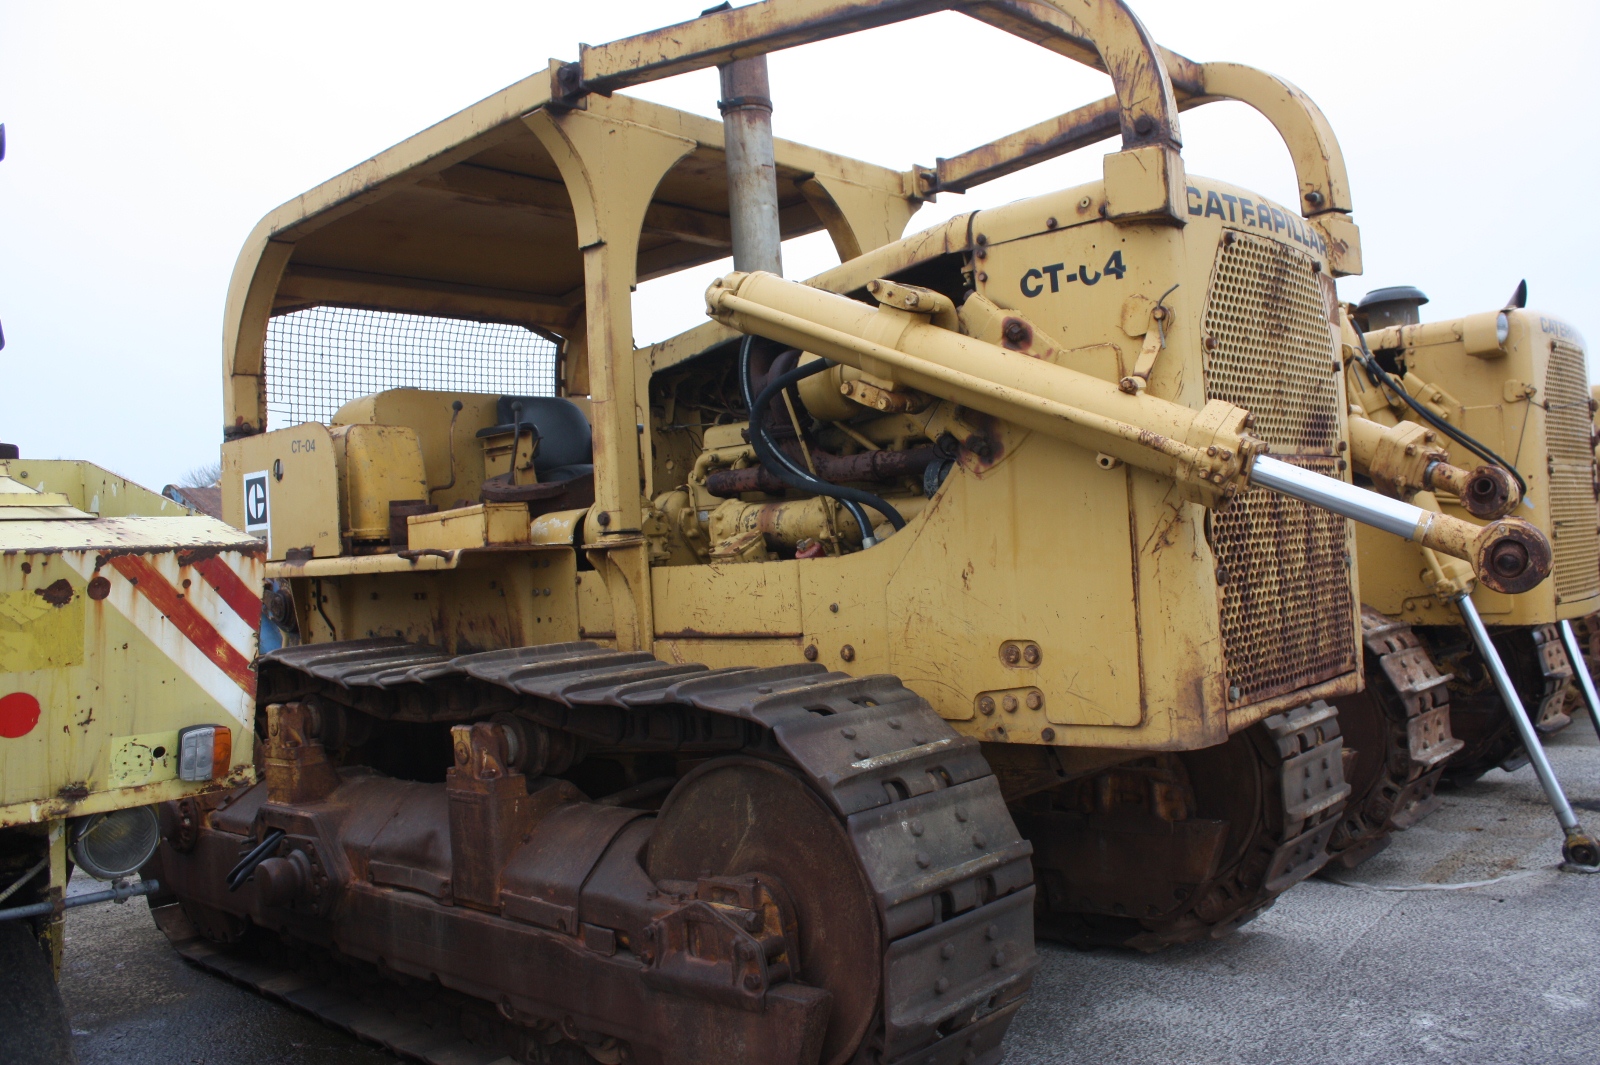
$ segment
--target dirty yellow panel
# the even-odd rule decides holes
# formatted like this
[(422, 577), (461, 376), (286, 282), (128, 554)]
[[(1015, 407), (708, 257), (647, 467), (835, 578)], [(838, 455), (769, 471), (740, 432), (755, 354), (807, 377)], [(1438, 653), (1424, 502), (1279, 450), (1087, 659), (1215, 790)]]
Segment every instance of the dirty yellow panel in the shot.
[[(1128, 502), (1125, 470), (1099, 470), (1091, 453), (1035, 434), (1008, 460), (981, 479), (963, 471), (953, 474), (917, 532), (917, 542), (894, 572), (888, 587), (889, 667), (951, 719), (972, 720), (977, 693), (1031, 686), (1044, 693), (1041, 708), (1022, 711), (1061, 725), (1137, 726), (1142, 718), (1133, 561), (1127, 526)], [(1005, 739), (1009, 718), (1002, 712), (972, 725), (982, 738)], [(1004, 660), (1005, 643), (1029, 640), (1039, 648), (1038, 662)]]
[(107, 787), (114, 789), (139, 786), (159, 781), (176, 779), (178, 771), (178, 730), (114, 737), (111, 742)]
[(80, 664), (84, 656), (84, 598), (68, 584), (0, 592), (0, 674), (63, 668)]
[(615, 625), (610, 596), (603, 577), (597, 570), (586, 570), (576, 574), (578, 621), (578, 638), (583, 639), (615, 639)]
[[(37, 699), (41, 711), (37, 723), (20, 735), (0, 738), (0, 809), (10, 809), (0, 819), (0, 825), (97, 809), (115, 809), (121, 801), (106, 797), (119, 790), (158, 785), (176, 774), (168, 758), (154, 756), (154, 746), (170, 746), (179, 728), (214, 723), (232, 729), (234, 765), (247, 774), (253, 755), (253, 734), (114, 605), (112, 598), (92, 599), (66, 553), (0, 556), (0, 628), (15, 653), (18, 636), (48, 632), (47, 639), (30, 644), (31, 668), (17, 669), (15, 657), (0, 667), (0, 696), (19, 694)], [(58, 581), (66, 581), (73, 589), (72, 600), (41, 615), (35, 602)], [(40, 647), (68, 648), (52, 659)], [(204, 518), (150, 519), (203, 523)], [(135, 749), (142, 742), (151, 751), (147, 757)], [(66, 634), (68, 623), (76, 625), (75, 638)], [(131, 802), (155, 801), (136, 793)]]
[(336, 556), (341, 552), (339, 484), (334, 444), (327, 428), (315, 422), (223, 443), (221, 480), (224, 520), (236, 528), (244, 529), (244, 477), (266, 471), (270, 517), (269, 560), (283, 559), (289, 550), (310, 550), (314, 557)]
[(790, 561), (709, 566), (657, 567), (651, 571), (657, 637), (738, 636), (752, 637), (767, 636), (799, 637), (802, 630), (797, 569), (810, 563)]

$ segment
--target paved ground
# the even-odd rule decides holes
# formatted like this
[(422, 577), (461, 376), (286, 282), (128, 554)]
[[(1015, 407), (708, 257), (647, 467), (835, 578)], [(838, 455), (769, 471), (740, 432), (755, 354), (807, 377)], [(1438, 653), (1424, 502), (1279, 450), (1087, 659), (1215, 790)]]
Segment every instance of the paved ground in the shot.
[[(1032, 999), (1012, 1028), (1008, 1061), (1014, 1065), (1257, 1065), (1335, 1063), (1543, 1063), (1600, 1061), (1600, 878), (1558, 872), (1559, 836), (1529, 767), (1509, 775), (1496, 771), (1468, 789), (1446, 794), (1444, 807), (1340, 883), (1317, 880), (1293, 888), (1271, 911), (1230, 939), (1144, 956), (1043, 947), (1043, 966)], [(69, 918), (64, 988), (82, 1065), (376, 1065), (393, 1059), (307, 1018), (194, 970), (176, 959), (139, 901), (76, 911)], [(1600, 741), (1582, 718), (1551, 743), (1552, 760), (1586, 821), (1600, 829)], [(1447, 890), (1402, 890), (1495, 879), (1490, 886)]]

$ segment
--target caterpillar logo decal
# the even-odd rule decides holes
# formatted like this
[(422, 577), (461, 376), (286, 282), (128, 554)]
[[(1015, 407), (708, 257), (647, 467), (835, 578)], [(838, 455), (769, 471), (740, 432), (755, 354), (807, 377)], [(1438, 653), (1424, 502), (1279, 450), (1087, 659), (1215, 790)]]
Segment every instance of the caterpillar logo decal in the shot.
[(1186, 187), (1187, 211), (1191, 217), (1215, 217), (1224, 222), (1263, 230), (1270, 233), (1283, 234), (1318, 255), (1327, 255), (1326, 242), (1319, 232), (1292, 211), (1287, 211), (1264, 200), (1254, 200), (1245, 196), (1190, 185)]

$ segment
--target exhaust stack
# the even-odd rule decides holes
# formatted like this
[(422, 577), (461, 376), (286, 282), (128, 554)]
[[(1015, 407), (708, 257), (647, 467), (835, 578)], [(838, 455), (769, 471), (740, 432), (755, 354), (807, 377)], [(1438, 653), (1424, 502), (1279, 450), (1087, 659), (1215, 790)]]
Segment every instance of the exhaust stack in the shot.
[(729, 193), (729, 207), (735, 271), (763, 271), (782, 275), (776, 170), (771, 121), (772, 109), (766, 57), (762, 55), (719, 66), (722, 97), (718, 104), (723, 117)]

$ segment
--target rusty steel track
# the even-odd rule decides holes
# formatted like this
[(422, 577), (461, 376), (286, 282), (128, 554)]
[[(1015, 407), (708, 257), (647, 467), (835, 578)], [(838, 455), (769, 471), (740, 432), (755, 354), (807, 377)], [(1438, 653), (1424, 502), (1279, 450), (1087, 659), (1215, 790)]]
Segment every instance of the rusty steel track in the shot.
[(1446, 760), (1463, 748), (1463, 741), (1454, 737), (1450, 727), (1449, 683), (1453, 676), (1439, 672), (1412, 627), (1363, 605), (1361, 616), (1365, 649), (1366, 690), (1337, 701), (1345, 743), (1345, 770), (1352, 793), (1329, 844), (1333, 864), (1350, 869), (1387, 846), (1391, 834), (1418, 822), (1438, 805), (1436, 790)]
[[(159, 922), (186, 958), (410, 1057), (429, 1062), (512, 1060), (641, 1062), (742, 1060), (727, 1048), (763, 1046), (760, 1060), (947, 1064), (998, 1061), (1002, 1037), (1035, 971), (1031, 848), (1018, 835), (977, 743), (954, 733), (922, 699), (889, 676), (855, 678), (813, 665), (713, 670), (575, 643), (456, 656), (388, 639), (287, 648), (261, 660), (261, 700), (280, 725), (353, 711), (382, 722), (471, 722), (471, 759), (460, 745), (446, 794), (454, 805), (467, 786), (502, 788), (503, 778), (458, 776), (490, 735), (485, 716), (510, 714), (596, 752), (669, 752), (691, 763), (659, 810), (626, 808), (627, 796), (589, 803), (564, 781), (528, 781), (534, 796), (558, 794), (587, 840), (598, 817), (649, 866), (650, 928), (605, 927), (602, 902), (621, 914), (621, 888), (593, 902), (587, 895), (614, 859), (578, 861), (567, 906), (514, 893), (513, 868), (542, 843), (536, 826), (487, 897), (448, 864), (404, 868), (365, 854), (342, 886), (330, 838), (301, 840), (307, 826), (390, 802), (400, 807), (435, 785), (398, 781), (364, 770), (342, 770), (313, 801), (267, 801), (295, 783), (268, 755), (267, 781), (206, 816), (204, 826), (162, 849), (163, 871), (182, 905), (164, 909)], [(720, 867), (719, 837), (704, 818), (729, 805), (717, 788), (760, 806), (762, 793), (784, 796), (782, 808), (817, 807), (826, 822), (795, 820), (795, 840), (767, 843), (772, 865), (784, 865), (782, 850), (805, 851), (804, 830), (843, 840), (851, 871), (832, 873), (819, 911), (796, 893), (768, 908), (790, 915), (761, 935), (770, 962), (748, 971), (741, 991), (709, 986), (668, 944), (684, 920), (756, 914), (706, 892), (751, 891), (749, 871)], [(852, 908), (850, 879), (862, 883), (859, 927), (873, 929), (862, 971), (827, 977), (833, 1012), (824, 1046), (771, 1043), (760, 1018), (827, 1008), (827, 997), (807, 984), (806, 960), (819, 955), (805, 919)], [(277, 871), (231, 895), (215, 873), (274, 826), (291, 832), (277, 861), (293, 859), (327, 880), (326, 892), (282, 902)], [(472, 971), (455, 972), (448, 952), (430, 954), (378, 918), (384, 905), (417, 917), (409, 937), (471, 917), (464, 936), (488, 922), (494, 931)], [(562, 973), (540, 986), (498, 987), (490, 944), (516, 940), (518, 954), (559, 947)], [(629, 1016), (609, 1016), (600, 999), (604, 988), (641, 997)], [(774, 875), (796, 888), (805, 868), (794, 864)], [(670, 1005), (679, 1021), (668, 1030), (649, 1029)], [(452, 805), (447, 836), (460, 837), (458, 806)], [(718, 1041), (721, 1021), (747, 1034)], [(466, 1016), (456, 1027), (428, 1020)]]
[[(1527, 762), (1519, 735), (1483, 662), (1464, 629), (1452, 627), (1422, 627), (1417, 632), (1435, 661), (1450, 671), (1451, 731), (1464, 742), (1464, 747), (1445, 763), (1442, 781), (1449, 784), (1468, 784), (1497, 766), (1513, 769)], [(1555, 733), (1572, 720), (1566, 711), (1567, 689), (1573, 678), (1556, 624), (1491, 630), (1491, 634), (1527, 712), (1540, 733)]]
[(1342, 741), (1337, 710), (1320, 701), (1269, 717), (1216, 747), (1143, 759), (1028, 798), (1015, 812), (1022, 834), (1034, 844), (1040, 893), (1035, 923), (1041, 936), (1084, 946), (1121, 946), (1150, 951), (1185, 942), (1225, 936), (1271, 906), (1280, 893), (1321, 869), (1350, 789), (1343, 777)]

